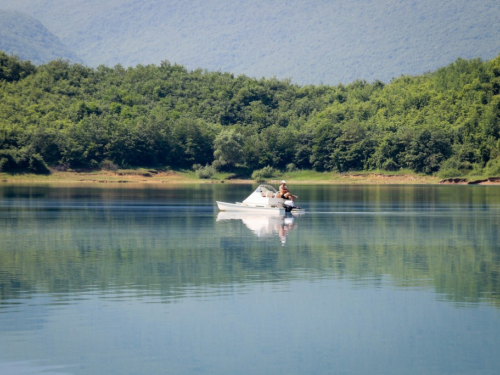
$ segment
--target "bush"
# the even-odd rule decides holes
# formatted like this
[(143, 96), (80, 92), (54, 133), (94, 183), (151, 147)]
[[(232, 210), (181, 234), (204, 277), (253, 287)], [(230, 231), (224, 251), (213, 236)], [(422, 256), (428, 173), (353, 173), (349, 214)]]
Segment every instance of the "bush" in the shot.
[(30, 154), (32, 155), (27, 155), (27, 168), (26, 168), (29, 172), (37, 174), (50, 174), (50, 171), (44, 161), (42, 157), (38, 154)]
[(439, 177), (444, 179), (445, 178), (459, 177), (463, 175), (458, 169), (451, 168), (449, 169), (440, 170), (438, 173), (438, 174)]
[(480, 176), (484, 174), (485, 173), (485, 169), (481, 163), (475, 163), (471, 166), (473, 166), (472, 170), (470, 174), (473, 175)]
[(255, 170), (252, 174), (252, 179), (259, 181), (261, 181), (274, 177), (278, 171), (269, 165), (259, 170)]
[(0, 151), (0, 172), (11, 172), (15, 171), (17, 164), (14, 157), (13, 156), (9, 151)]
[(456, 170), (470, 170), (474, 167), (472, 165), (469, 161), (459, 160), (461, 159), (457, 156), (452, 156), (452, 157), (442, 162), (440, 167), (440, 171), (449, 170), (453, 169)]
[[(213, 168), (217, 171), (219, 171), (223, 169), (224, 165), (218, 160), (214, 160), (212, 163)], [(193, 170), (194, 168), (196, 166), (193, 166)], [(201, 165), (200, 166), (201, 168)]]
[(195, 172), (199, 179), (211, 179), (216, 173), (216, 171), (214, 167), (208, 164), (204, 167), (198, 168)]
[(69, 165), (67, 164), (58, 164), (60, 165), (52, 166), (51, 169), (53, 171), (60, 172), (64, 172), (70, 170)]
[(119, 167), (111, 161), (106, 159), (100, 163), (100, 167), (101, 169), (116, 172), (119, 168)]
[(486, 174), (490, 177), (496, 176), (500, 176), (500, 157), (493, 160), (491, 160), (487, 163), (486, 168)]
[(384, 161), (382, 165), (382, 169), (388, 171), (395, 171), (401, 168), (400, 167), (392, 158), (390, 158), (385, 161)]
[(295, 164), (294, 163), (290, 163), (286, 165), (286, 171), (290, 173), (292, 172), (296, 172), (298, 170)]
[(39, 154), (30, 152), (26, 150), (16, 151), (10, 151), (4, 150), (0, 152), (0, 172), (17, 173), (28, 172), (38, 174), (51, 174), (43, 159)]

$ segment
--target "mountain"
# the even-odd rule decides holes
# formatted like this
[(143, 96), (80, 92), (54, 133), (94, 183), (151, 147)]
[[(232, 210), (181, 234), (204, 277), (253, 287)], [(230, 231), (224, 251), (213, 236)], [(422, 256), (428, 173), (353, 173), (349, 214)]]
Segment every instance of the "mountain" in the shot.
[(163, 59), (178, 63), (190, 69), (203, 68), (212, 71), (218, 70), (258, 77), (291, 78), (293, 82), (304, 84), (327, 84), (348, 83), (358, 79), (389, 81), (402, 75), (417, 75), (446, 65), (460, 58), (493, 59), (500, 50), (500, 0), (462, 0), (446, 1), (422, 0), (190, 0), (2, 0), (0, 8), (22, 11), (41, 21), (91, 66), (121, 64), (125, 66), (140, 64), (159, 64)]
[(10, 11), (0, 10), (0, 50), (4, 51), (10, 54), (16, 55), (23, 60), (29, 60), (35, 64), (41, 64), (58, 58), (67, 59), (77, 63), (82, 61), (77, 55), (61, 42), (59, 38), (53, 34), (41, 23), (32, 17), (16, 11)]

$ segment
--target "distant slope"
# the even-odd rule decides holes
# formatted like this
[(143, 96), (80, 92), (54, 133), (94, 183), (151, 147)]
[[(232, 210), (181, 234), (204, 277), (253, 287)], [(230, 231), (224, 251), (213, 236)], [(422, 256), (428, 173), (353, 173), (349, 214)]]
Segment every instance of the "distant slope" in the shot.
[(72, 51), (67, 47), (53, 34), (38, 21), (30, 16), (14, 11), (10, 11), (0, 10), (0, 50), (18, 56), (23, 60), (29, 60), (35, 64), (41, 64), (59, 58), (68, 59), (74, 62), (81, 62), (81, 59)]
[(67, 45), (71, 46), (85, 61), (94, 66), (101, 64), (110, 65), (158, 64), (165, 59), (181, 64), (190, 69), (201, 68), (226, 71), (257, 77), (291, 78), (296, 83), (346, 83), (359, 79), (388, 81), (403, 74), (417, 75), (450, 63), (459, 57), (490, 59), (496, 56), (500, 50), (500, 0), (456, 0), (450, 1), (418, 0), (209, 0), (67, 0), (63, 1), (15, 0), (2, 0), (0, 7), (19, 10), (30, 14), (44, 23)]

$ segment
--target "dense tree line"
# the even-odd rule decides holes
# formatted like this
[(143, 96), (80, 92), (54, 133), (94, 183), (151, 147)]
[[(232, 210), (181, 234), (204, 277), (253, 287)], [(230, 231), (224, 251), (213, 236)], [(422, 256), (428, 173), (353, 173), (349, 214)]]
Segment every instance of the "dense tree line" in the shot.
[(473, 172), (500, 174), (500, 56), (491, 61), (460, 59), (446, 67), (420, 76), (403, 76), (388, 83), (357, 81), (347, 85), (327, 86), (298, 86), (287, 80), (257, 79), (218, 72), (189, 71), (182, 66), (164, 61), (159, 65), (138, 66), (126, 69), (121, 66), (91, 68), (58, 60), (38, 66), (0, 52), (0, 171), (29, 170), (40, 173), (49, 168), (94, 168), (112, 164), (122, 167), (140, 166), (182, 168), (209, 164), (220, 170), (246, 169), (250, 171), (269, 166), (279, 169), (314, 169), (322, 171), (339, 171), (381, 169), (394, 170), (405, 168), (418, 172), (457, 175)]

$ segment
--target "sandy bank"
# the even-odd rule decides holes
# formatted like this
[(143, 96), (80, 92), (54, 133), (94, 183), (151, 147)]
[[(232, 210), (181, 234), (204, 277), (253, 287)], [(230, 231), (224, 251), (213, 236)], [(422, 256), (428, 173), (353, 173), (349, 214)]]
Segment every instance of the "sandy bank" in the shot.
[[(0, 183), (81, 183), (90, 184), (94, 183), (99, 184), (109, 183), (124, 184), (131, 183), (154, 184), (207, 183), (246, 184), (256, 183), (250, 179), (224, 179), (202, 180), (192, 175), (170, 171), (166, 172), (146, 171), (130, 173), (101, 171), (93, 171), (91, 172), (55, 172), (49, 175), (19, 174), (12, 174), (0, 173)], [(289, 184), (436, 184), (440, 182), (439, 178), (431, 176), (409, 175), (360, 174), (345, 174), (332, 173), (322, 175), (321, 178), (294, 178), (290, 176), (285, 176), (266, 181), (273, 184), (279, 183), (282, 178), (285, 178)]]

